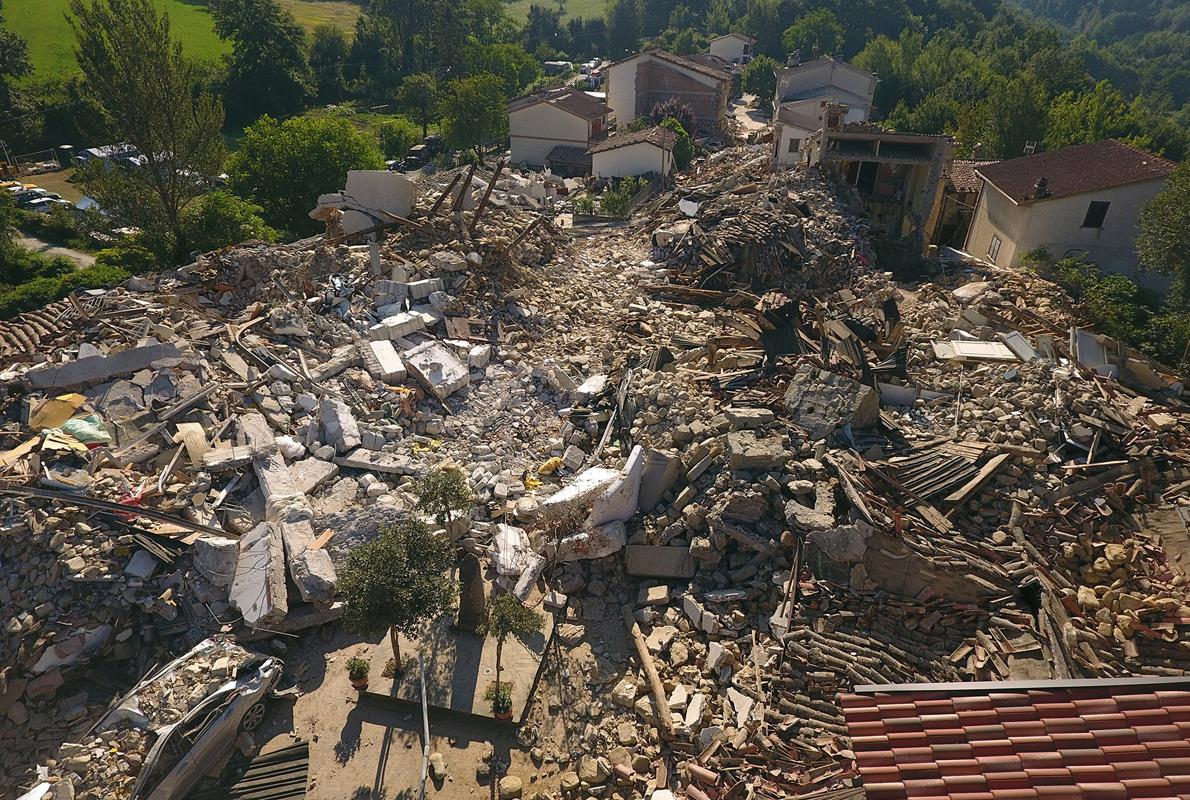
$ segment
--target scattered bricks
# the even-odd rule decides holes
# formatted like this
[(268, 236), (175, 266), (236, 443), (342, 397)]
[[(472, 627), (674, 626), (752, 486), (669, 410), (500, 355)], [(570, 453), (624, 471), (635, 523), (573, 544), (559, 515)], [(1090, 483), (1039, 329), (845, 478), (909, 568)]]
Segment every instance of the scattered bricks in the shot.
[(406, 336), (424, 330), (426, 326), (425, 319), (421, 314), (413, 312), (403, 312), (392, 316), (383, 318), (380, 322), (370, 328), (368, 332), (368, 337), (371, 341), (392, 340)]
[(312, 370), (311, 374), (315, 381), (324, 381), (359, 363), (360, 357), (356, 347), (352, 345), (344, 345), (334, 351), (331, 359), (319, 365)]
[(406, 284), (396, 281), (384, 279), (380, 279), (375, 281), (372, 287), (372, 296), (378, 308), (389, 305), (399, 303), (405, 300), (408, 294)]
[(405, 353), (405, 363), (408, 370), (426, 390), (439, 399), (443, 400), (470, 383), (469, 369), (452, 353), (448, 347), (437, 341), (428, 341), (410, 350)]
[(361, 355), (366, 369), (372, 377), (386, 383), (399, 384), (404, 382), (407, 377), (407, 371), (392, 341), (385, 339), (368, 342), (361, 346)]
[(323, 440), (334, 446), (337, 452), (341, 454), (346, 453), (360, 446), (361, 442), (358, 426), (348, 406), (343, 401), (327, 397), (322, 399), (319, 406), (319, 419), (323, 432)]
[(444, 290), (444, 283), (441, 278), (431, 278), (406, 284), (406, 288), (409, 298), (416, 300), (425, 299), (435, 292)]

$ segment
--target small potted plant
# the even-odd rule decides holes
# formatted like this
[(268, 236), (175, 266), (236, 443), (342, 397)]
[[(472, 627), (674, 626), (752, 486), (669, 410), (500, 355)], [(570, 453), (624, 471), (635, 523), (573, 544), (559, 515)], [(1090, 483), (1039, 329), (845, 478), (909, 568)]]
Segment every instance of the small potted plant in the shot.
[(493, 713), (496, 719), (504, 721), (512, 720), (512, 683), (499, 682), (492, 685), (488, 693), (491, 700)]
[(348, 673), (349, 680), (353, 688), (361, 692), (367, 689), (369, 682), (368, 674), (370, 669), (370, 662), (365, 658), (358, 656), (353, 656), (347, 660), (345, 667)]

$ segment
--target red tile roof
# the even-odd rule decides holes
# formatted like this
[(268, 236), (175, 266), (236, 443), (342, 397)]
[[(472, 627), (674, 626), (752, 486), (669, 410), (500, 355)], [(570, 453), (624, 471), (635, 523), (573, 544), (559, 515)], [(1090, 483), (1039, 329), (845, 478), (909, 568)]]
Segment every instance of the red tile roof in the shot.
[(1127, 800), (1131, 798), (1190, 798), (1190, 678), (1087, 681), (1047, 681), (857, 687), (856, 692), (839, 695), (858, 768), (869, 800), (1039, 800)]
[[(1101, 141), (1002, 161), (975, 169), (977, 173), (1017, 203), (1064, 197), (1165, 177), (1177, 167), (1175, 162), (1137, 149), (1117, 140)], [(1039, 178), (1045, 177), (1049, 194), (1044, 197), (1034, 197), (1034, 187)]]
[(964, 160), (956, 159), (947, 167), (946, 174), (951, 184), (958, 192), (967, 193), (973, 193), (978, 192), (982, 185), (982, 180), (976, 173), (977, 169), (989, 166), (999, 162), (992, 160)]
[(541, 103), (546, 103), (586, 120), (600, 119), (610, 113), (609, 107), (603, 102), (581, 91), (568, 87), (544, 90), (512, 99), (508, 105), (508, 112), (513, 113)]
[(676, 136), (674, 132), (660, 126), (656, 126), (640, 131), (614, 134), (602, 142), (592, 147), (589, 152), (596, 153), (607, 151), (639, 143), (647, 143), (652, 144), (666, 151), (672, 151), (676, 144)]

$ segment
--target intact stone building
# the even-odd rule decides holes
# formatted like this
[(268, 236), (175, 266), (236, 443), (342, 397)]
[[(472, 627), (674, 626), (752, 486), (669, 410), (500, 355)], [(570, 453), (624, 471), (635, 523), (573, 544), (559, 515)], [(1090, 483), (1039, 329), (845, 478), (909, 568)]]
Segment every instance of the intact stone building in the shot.
[[(976, 168), (982, 184), (964, 250), (1001, 266), (1017, 266), (1027, 252), (1043, 246), (1056, 258), (1071, 253), (1084, 254), (1106, 270), (1136, 275), (1138, 259), (1134, 245), (1140, 213), (1145, 203), (1159, 191), (1176, 163), (1111, 139), (999, 162)], [(1158, 284), (1151, 276), (1139, 275), (1143, 283)]]

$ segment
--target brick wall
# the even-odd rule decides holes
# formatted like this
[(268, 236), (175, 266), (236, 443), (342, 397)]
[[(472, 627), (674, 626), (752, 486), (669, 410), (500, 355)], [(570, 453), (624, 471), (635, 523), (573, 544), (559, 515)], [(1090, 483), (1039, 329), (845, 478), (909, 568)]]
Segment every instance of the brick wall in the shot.
[(676, 97), (691, 106), (700, 127), (708, 131), (717, 130), (726, 111), (728, 86), (722, 83), (719, 89), (699, 82), (666, 63), (646, 58), (638, 67), (636, 86), (636, 112), (638, 116), (648, 114), (657, 103)]

